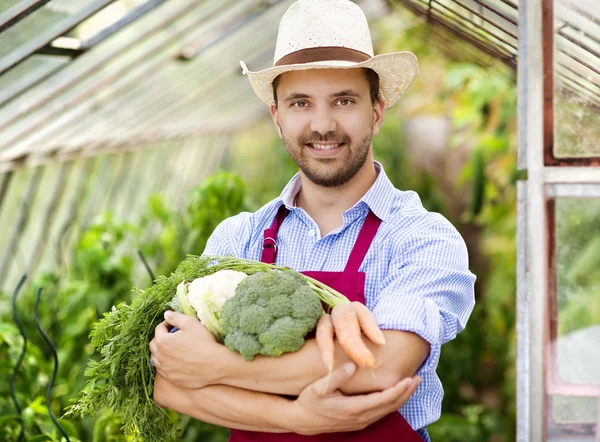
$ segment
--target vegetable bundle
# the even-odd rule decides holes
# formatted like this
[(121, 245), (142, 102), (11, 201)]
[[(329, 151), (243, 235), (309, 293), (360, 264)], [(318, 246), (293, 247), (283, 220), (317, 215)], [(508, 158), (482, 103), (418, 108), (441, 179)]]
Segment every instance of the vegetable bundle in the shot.
[[(239, 352), (248, 360), (259, 354), (277, 356), (285, 352), (295, 351), (302, 347), (306, 333), (312, 330), (323, 312), (321, 302), (331, 307), (350, 302), (342, 294), (313, 279), (283, 267), (230, 257), (208, 257), (188, 256), (169, 277), (159, 276), (154, 285), (146, 290), (134, 289), (138, 294), (132, 303), (115, 306), (98, 322), (91, 333), (92, 345), (100, 354), (100, 359), (90, 361), (86, 370), (87, 382), (80, 397), (68, 411), (68, 415), (93, 415), (106, 405), (120, 420), (126, 433), (139, 437), (146, 441), (168, 441), (177, 439), (177, 430), (168, 413), (153, 402), (154, 371), (148, 362), (150, 357), (148, 344), (168, 305), (193, 316), (197, 315), (211, 332), (231, 349)], [(236, 295), (227, 297), (214, 296), (215, 284), (199, 291), (199, 298), (194, 302), (194, 281), (207, 281), (226, 269), (244, 274), (235, 285)], [(196, 304), (196, 309), (192, 309), (191, 301)]]

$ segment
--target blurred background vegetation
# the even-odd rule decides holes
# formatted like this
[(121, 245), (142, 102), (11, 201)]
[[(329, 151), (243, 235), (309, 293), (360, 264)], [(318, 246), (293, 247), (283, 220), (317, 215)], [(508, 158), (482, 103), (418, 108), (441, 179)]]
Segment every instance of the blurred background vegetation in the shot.
[[(466, 240), (470, 254), (471, 269), (478, 277), (476, 288), (477, 306), (465, 331), (443, 348), (438, 371), (445, 389), (442, 417), (428, 428), (433, 441), (458, 442), (513, 441), (515, 437), (515, 362), (516, 180), (516, 73), (502, 64), (483, 69), (476, 64), (452, 60), (435, 50), (422, 36), (428, 25), (399, 10), (375, 23), (377, 53), (409, 49), (419, 56), (421, 74), (400, 104), (386, 112), (384, 126), (373, 142), (375, 158), (382, 162), (391, 181), (400, 189), (417, 191), (427, 209), (442, 213), (456, 226)], [(11, 317), (10, 293), (0, 294), (0, 439), (15, 442), (22, 433), (27, 441), (61, 440), (43, 404), (52, 367), (51, 354), (37, 332), (31, 315), (37, 287), (43, 287), (39, 312), (40, 322), (58, 349), (60, 368), (51, 400), (55, 415), (60, 416), (83, 385), (86, 362), (94, 356), (87, 336), (95, 321), (114, 304), (131, 300), (131, 286), (146, 287), (151, 283), (137, 252), (142, 251), (156, 274), (168, 274), (187, 253), (201, 253), (209, 235), (220, 221), (243, 210), (253, 211), (277, 195), (297, 169), (289, 158), (268, 119), (239, 133), (222, 164), (221, 169), (184, 194), (186, 209), (182, 211), (162, 193), (153, 194), (145, 201), (139, 223), (133, 224), (108, 211), (99, 214), (77, 239), (61, 267), (36, 275), (20, 298), (18, 307), (29, 342), (26, 357), (16, 379), (16, 397), (24, 410), (19, 414), (15, 413), (8, 384), (23, 342)], [(564, 252), (566, 267), (558, 272), (564, 287), (582, 287), (587, 296), (559, 298), (568, 308), (561, 317), (561, 333), (600, 322), (600, 306), (593, 296), (599, 284), (600, 249), (599, 206), (572, 203), (558, 223), (559, 234), (574, 236), (577, 230), (593, 231), (595, 236), (580, 236), (579, 244)], [(125, 441), (108, 409), (101, 415), (79, 421), (60, 421), (74, 441)], [(226, 441), (228, 431), (178, 416), (185, 441)], [(413, 23), (404, 33), (397, 32), (400, 23)]]

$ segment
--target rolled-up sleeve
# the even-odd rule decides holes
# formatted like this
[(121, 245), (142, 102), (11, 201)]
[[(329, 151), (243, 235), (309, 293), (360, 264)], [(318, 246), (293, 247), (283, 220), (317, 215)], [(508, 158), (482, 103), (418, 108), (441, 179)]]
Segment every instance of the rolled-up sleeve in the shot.
[(453, 226), (445, 219), (435, 214), (429, 214), (436, 217), (425, 227), (420, 229), (403, 241), (391, 248), (391, 256), (387, 275), (382, 282), (373, 313), (382, 329), (410, 331), (418, 335), (430, 343), (430, 355), (418, 372), (435, 370), (439, 360), (441, 345), (455, 338), (457, 334), (464, 329), (474, 307), (474, 287), (475, 277), (469, 270), (467, 249), (463, 239)]

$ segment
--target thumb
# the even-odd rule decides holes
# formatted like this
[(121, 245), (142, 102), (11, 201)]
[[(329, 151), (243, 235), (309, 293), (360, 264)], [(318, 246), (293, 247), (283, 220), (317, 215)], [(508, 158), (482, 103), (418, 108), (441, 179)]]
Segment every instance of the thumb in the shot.
[(339, 389), (343, 384), (352, 378), (356, 371), (356, 365), (350, 361), (345, 363), (314, 383), (315, 390), (322, 395), (327, 395), (332, 393)]
[(166, 311), (164, 314), (164, 318), (167, 323), (178, 328), (182, 330), (186, 329), (188, 324), (191, 323), (188, 321), (196, 321), (195, 319), (188, 316), (182, 313), (174, 311)]

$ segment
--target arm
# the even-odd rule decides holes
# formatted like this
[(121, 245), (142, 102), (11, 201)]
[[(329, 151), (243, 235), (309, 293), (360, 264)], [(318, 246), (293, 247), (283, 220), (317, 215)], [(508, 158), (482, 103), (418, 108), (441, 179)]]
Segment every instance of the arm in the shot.
[[(276, 358), (258, 356), (252, 361), (247, 361), (240, 355), (217, 343), (213, 335), (202, 326), (199, 321), (176, 312), (171, 312), (165, 315), (169, 324), (180, 328), (178, 332), (169, 335), (166, 322), (157, 326), (154, 340), (149, 344), (157, 370), (173, 384), (186, 388), (199, 388), (209, 385), (222, 384), (260, 392), (296, 396), (308, 385), (327, 374), (327, 370), (321, 359), (321, 354), (314, 339), (308, 340), (298, 352), (285, 354)], [(346, 394), (365, 393), (384, 390), (404, 378), (413, 376), (429, 354), (429, 344), (414, 333), (385, 330), (386, 346), (375, 345), (365, 340), (378, 362), (378, 367), (374, 369), (359, 369), (355, 376), (342, 386), (341, 391)], [(336, 341), (336, 367), (350, 360)]]
[(437, 366), (442, 345), (451, 340), (464, 328), (474, 306), (474, 285), (475, 277), (469, 270), (468, 253), (464, 241), (456, 229), (446, 220), (438, 214), (428, 213), (428, 225), (408, 235), (408, 240), (398, 241), (389, 251), (389, 271), (379, 286), (379, 295), (371, 310), (381, 329), (403, 330), (417, 334), (431, 344), (428, 357), (420, 368), (419, 373), (434, 372)]
[[(309, 384), (326, 375), (327, 371), (321, 359), (321, 354), (314, 339), (309, 339), (299, 352), (285, 354), (277, 358), (257, 357), (251, 362), (245, 360), (237, 353), (229, 352), (223, 362), (220, 383), (252, 390), (297, 396)], [(384, 331), (386, 346), (375, 345), (365, 339), (366, 345), (373, 353), (379, 365), (373, 369), (359, 368), (354, 377), (339, 389), (345, 394), (366, 393), (383, 390), (395, 384), (404, 378), (413, 376), (429, 354), (429, 344), (421, 338), (413, 333), (398, 331)], [(337, 367), (350, 360), (336, 340), (335, 365)]]
[(176, 386), (157, 373), (154, 388), (154, 400), (159, 406), (172, 409), (178, 412), (202, 421), (230, 428), (252, 431), (267, 431), (275, 433), (287, 432), (291, 431), (291, 411), (293, 407), (293, 401), (278, 396), (250, 391), (223, 385), (208, 386), (201, 389), (188, 389)]
[(341, 394), (338, 389), (355, 374), (355, 365), (350, 363), (336, 369), (329, 375), (307, 386), (296, 400), (292, 401), (273, 395), (248, 391), (227, 386), (210, 386), (199, 389), (189, 389), (178, 387), (157, 374), (155, 381), (155, 401), (160, 405), (203, 421), (236, 429), (274, 433), (291, 432), (306, 435), (361, 430), (402, 406), (415, 391), (421, 381), (418, 377), (406, 379), (381, 392), (348, 397)]

